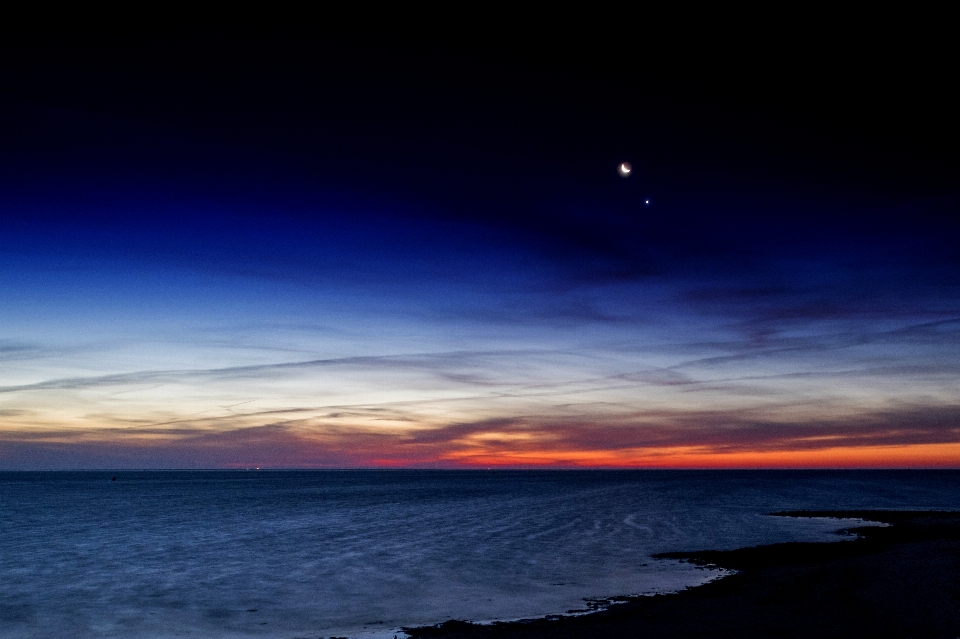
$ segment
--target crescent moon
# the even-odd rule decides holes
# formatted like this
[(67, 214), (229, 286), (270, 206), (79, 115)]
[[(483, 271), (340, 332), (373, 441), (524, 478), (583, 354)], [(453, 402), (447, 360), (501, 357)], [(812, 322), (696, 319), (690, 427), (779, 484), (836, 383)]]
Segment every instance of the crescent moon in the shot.
[(632, 170), (632, 168), (630, 164), (626, 162), (622, 162), (619, 167), (619, 172), (624, 176), (629, 175)]

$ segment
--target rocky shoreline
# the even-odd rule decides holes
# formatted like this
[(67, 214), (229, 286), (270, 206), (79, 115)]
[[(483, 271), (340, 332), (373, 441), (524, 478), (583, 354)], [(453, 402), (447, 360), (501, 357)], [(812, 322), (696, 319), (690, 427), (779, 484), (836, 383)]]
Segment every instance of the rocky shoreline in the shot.
[(705, 567), (717, 567), (736, 571), (733, 575), (674, 594), (619, 599), (620, 603), (589, 615), (556, 617), (483, 625), (453, 620), (434, 626), (403, 629), (414, 639), (664, 638), (833, 637), (848, 639), (863, 637), (913, 637), (954, 639), (960, 636), (960, 512), (920, 511), (797, 511), (772, 513), (777, 516), (851, 518), (866, 520), (864, 525), (848, 530), (856, 540), (815, 543), (788, 543), (733, 550), (666, 553), (657, 557), (689, 561)]

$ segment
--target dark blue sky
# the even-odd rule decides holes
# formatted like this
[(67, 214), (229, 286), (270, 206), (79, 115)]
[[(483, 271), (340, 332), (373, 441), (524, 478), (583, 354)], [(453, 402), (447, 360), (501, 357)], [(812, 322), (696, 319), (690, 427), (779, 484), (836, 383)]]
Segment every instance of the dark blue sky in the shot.
[[(960, 240), (956, 100), (949, 92), (947, 64), (935, 45), (907, 55), (879, 39), (821, 65), (789, 47), (764, 53), (709, 48), (683, 62), (660, 46), (579, 46), (563, 40), (409, 43), (282, 31), (254, 38), (219, 33), (121, 39), (42, 39), (6, 45), (0, 76), (0, 468), (431, 465), (960, 465)], [(635, 168), (627, 179), (615, 170), (625, 160)]]

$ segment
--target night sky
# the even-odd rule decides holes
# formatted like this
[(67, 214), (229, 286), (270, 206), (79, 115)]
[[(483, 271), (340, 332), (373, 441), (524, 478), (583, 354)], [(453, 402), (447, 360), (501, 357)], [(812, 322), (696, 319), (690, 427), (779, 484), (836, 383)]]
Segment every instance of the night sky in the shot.
[(904, 52), (882, 38), (816, 63), (808, 48), (728, 51), (721, 46), (684, 57), (674, 48), (624, 41), (597, 48), (570, 38), (532, 40), (382, 40), (279, 31), (251, 37), (219, 33), (101, 39), (37, 39), (3, 46), (0, 87), (0, 469), (330, 467), (960, 467), (960, 164), (953, 56), (935, 47)]

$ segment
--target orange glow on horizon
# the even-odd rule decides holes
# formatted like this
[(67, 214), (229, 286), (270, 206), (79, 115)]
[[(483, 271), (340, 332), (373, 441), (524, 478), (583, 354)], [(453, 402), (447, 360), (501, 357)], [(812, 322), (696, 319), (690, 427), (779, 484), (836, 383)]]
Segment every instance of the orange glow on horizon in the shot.
[[(407, 431), (346, 431), (310, 432), (302, 429), (266, 427), (244, 428), (220, 433), (198, 430), (186, 437), (179, 431), (126, 433), (120, 438), (114, 429), (72, 432), (56, 431), (24, 441), (26, 446), (47, 445), (61, 452), (72, 449), (96, 459), (116, 459), (110, 467), (211, 468), (558, 468), (690, 469), (865, 468), (960, 468), (960, 442), (877, 444), (829, 446), (836, 438), (819, 437), (779, 442), (779, 446), (749, 448), (718, 445), (653, 445), (618, 448), (609, 447), (608, 441), (582, 442), (582, 448), (560, 437), (552, 439), (541, 436), (543, 431), (484, 430), (457, 437), (416, 438)], [(14, 452), (19, 438), (11, 437), (0, 443), (10, 443)]]
[(448, 453), (442, 459), (464, 467), (516, 467), (645, 468), (701, 468), (705, 469), (766, 468), (960, 468), (960, 443), (886, 446), (842, 447), (811, 450), (736, 451), (713, 451), (698, 447), (650, 448), (646, 449), (581, 451), (523, 451), (494, 453), (459, 451)]

